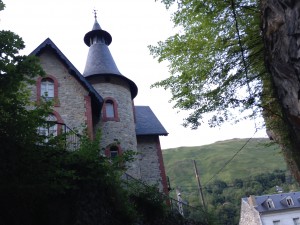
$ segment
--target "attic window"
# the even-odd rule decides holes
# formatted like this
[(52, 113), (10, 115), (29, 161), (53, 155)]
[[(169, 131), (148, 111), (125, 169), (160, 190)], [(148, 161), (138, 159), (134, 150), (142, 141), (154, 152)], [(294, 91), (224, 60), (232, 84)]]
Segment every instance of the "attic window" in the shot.
[(293, 206), (294, 204), (292, 199), (289, 195), (286, 199), (286, 202), (288, 206)]
[(41, 82), (41, 95), (44, 99), (48, 100), (52, 100), (54, 97), (54, 81), (52, 79), (48, 78), (43, 78)]
[(57, 80), (56, 77), (55, 77), (51, 75), (47, 75), (47, 77), (38, 77), (36, 85), (37, 85), (37, 101), (39, 104), (41, 100), (48, 101), (53, 101), (54, 99), (54, 106), (59, 106), (58, 95), (58, 87), (59, 85)]
[(268, 209), (272, 209), (275, 208), (274, 204), (272, 200), (273, 199), (267, 199), (266, 202)]

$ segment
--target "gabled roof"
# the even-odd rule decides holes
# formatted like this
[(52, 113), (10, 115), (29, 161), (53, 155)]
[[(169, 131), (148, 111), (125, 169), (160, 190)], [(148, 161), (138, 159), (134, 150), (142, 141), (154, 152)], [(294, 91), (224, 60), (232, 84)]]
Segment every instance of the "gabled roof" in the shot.
[(48, 38), (38, 46), (35, 50), (30, 53), (30, 55), (34, 55), (38, 56), (44, 51), (49, 49), (55, 52), (61, 62), (68, 68), (68, 72), (78, 80), (89, 93), (91, 96), (93, 105), (96, 106), (97, 111), (101, 111), (102, 106), (103, 102), (103, 99), (99, 94), (87, 80), (82, 75), (75, 67), (59, 49), (53, 42), (50, 38)]
[(157, 118), (149, 106), (135, 106), (136, 127), (136, 134), (137, 136), (142, 135), (168, 135), (168, 133)]
[[(300, 192), (292, 192), (290, 193), (283, 193), (270, 195), (256, 196), (255, 197), (256, 206), (255, 207), (256, 210), (261, 213), (268, 212), (283, 210), (292, 209), (299, 209), (300, 211)], [(267, 204), (265, 204), (267, 200), (272, 200), (273, 204), (274, 204), (274, 208), (269, 208)], [(288, 199), (291, 198), (293, 203), (292, 205), (288, 205), (286, 201)], [(249, 203), (247, 198), (243, 198), (243, 200)]]

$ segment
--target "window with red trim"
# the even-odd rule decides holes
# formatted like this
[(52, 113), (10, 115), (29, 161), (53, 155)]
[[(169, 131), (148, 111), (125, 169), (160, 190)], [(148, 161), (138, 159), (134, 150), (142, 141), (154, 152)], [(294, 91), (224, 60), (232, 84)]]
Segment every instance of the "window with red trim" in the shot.
[(119, 121), (118, 112), (117, 104), (115, 100), (112, 98), (107, 98), (104, 100), (103, 109), (103, 121)]
[(48, 142), (50, 138), (54, 137), (60, 134), (61, 132), (62, 127), (63, 123), (62, 119), (59, 114), (55, 111), (54, 111), (50, 114), (49, 114), (45, 120), (46, 121), (44, 125), (38, 128), (38, 134), (46, 138), (44, 142), (46, 143)]
[(112, 158), (116, 158), (119, 154), (119, 150), (117, 146), (112, 146), (109, 150), (109, 157)]
[(58, 132), (58, 130), (57, 119), (55, 115), (51, 114), (46, 118), (46, 124), (45, 122), (44, 126), (39, 127), (38, 130), (39, 135), (40, 135), (46, 138), (45, 139), (44, 142), (47, 143), (51, 137), (53, 137), (57, 136)]
[(110, 158), (112, 159), (117, 157), (117, 156), (121, 155), (121, 151), (120, 146), (116, 145), (111, 145), (107, 147), (105, 151), (105, 155)]
[(46, 101), (54, 101), (54, 106), (59, 106), (58, 95), (58, 83), (57, 79), (53, 76), (51, 75), (46, 76), (48, 77), (39, 77), (37, 81), (37, 102), (39, 103), (41, 99), (45, 100)]
[(41, 81), (41, 94), (40, 92), (41, 98), (42, 96), (45, 100), (50, 101), (48, 100), (53, 100), (54, 98), (54, 81), (50, 78), (43, 78)]

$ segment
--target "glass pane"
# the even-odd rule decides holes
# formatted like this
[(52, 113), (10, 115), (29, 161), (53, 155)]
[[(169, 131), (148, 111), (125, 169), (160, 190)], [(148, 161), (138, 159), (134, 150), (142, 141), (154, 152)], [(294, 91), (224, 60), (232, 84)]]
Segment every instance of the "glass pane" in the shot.
[(53, 80), (49, 79), (43, 79), (41, 83), (41, 96), (48, 98), (53, 98), (54, 96), (54, 84)]
[(117, 157), (118, 156), (118, 152), (116, 151), (110, 151), (110, 157), (113, 158)]
[(112, 102), (106, 102), (105, 105), (106, 113), (106, 117), (110, 117), (113, 118), (114, 116), (114, 107)]

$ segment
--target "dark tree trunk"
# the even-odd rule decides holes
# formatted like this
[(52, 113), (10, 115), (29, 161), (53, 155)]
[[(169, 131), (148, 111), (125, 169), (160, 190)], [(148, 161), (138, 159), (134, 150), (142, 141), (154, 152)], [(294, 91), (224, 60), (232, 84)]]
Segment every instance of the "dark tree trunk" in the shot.
[(261, 0), (262, 29), (265, 48), (265, 61), (267, 69), (271, 75), (272, 84), (274, 89), (274, 96), (278, 101), (280, 108), (280, 112), (281, 118), (285, 124), (285, 128), (274, 129), (271, 127), (266, 127), (271, 129), (272, 137), (281, 144), (287, 163), (298, 183), (300, 183), (300, 102), (299, 103), (300, 95), (300, 0)]

